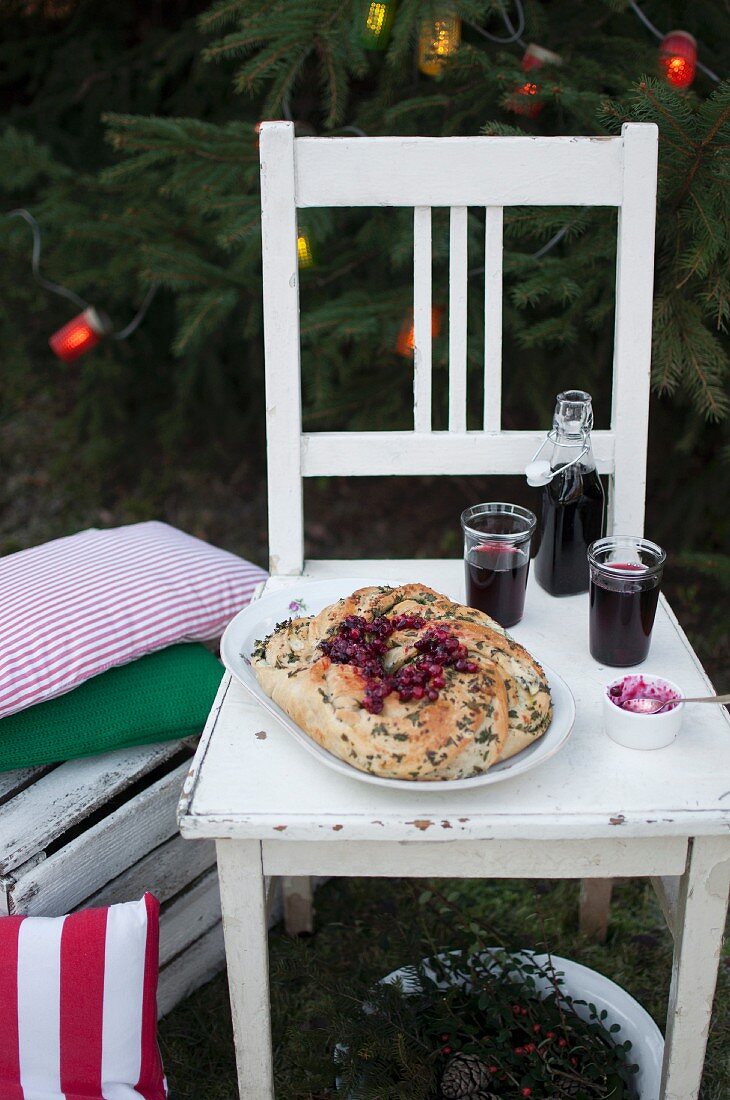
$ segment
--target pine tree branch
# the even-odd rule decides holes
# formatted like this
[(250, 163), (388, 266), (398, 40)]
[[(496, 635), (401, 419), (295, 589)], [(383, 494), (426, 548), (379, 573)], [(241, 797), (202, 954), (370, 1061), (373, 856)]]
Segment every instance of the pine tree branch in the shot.
[(691, 188), (695, 176), (702, 162), (702, 159), (707, 147), (713, 140), (721, 126), (730, 118), (730, 104), (725, 109), (719, 116), (714, 125), (705, 137), (696, 148), (696, 154), (694, 162), (691, 167), (684, 185), (674, 203), (674, 210), (678, 209)]

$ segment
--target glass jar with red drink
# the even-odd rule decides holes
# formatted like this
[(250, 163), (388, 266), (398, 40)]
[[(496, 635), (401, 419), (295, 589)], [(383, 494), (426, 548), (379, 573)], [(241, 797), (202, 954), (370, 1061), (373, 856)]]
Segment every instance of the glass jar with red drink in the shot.
[(530, 559), (530, 541), (536, 525), (536, 517), (532, 512), (517, 505), (501, 502), (490, 502), (473, 506), (462, 513), (461, 521), (464, 538), (466, 605), (483, 611), (505, 628), (517, 624), (523, 616), (525, 595)]
[(591, 655), (600, 663), (614, 667), (627, 667), (641, 663), (648, 654), (666, 555), (661, 547), (645, 539), (627, 536), (614, 536), (597, 540), (587, 549), (590, 574), (590, 610), (589, 627)]

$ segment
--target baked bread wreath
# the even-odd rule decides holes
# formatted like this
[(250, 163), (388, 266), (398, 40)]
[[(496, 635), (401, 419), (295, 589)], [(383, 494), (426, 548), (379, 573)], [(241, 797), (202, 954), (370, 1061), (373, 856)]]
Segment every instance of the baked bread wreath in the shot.
[(323, 609), (319, 614), (280, 623), (270, 636), (256, 644), (251, 660), (256, 675), (265, 692), (319, 745), (358, 769), (382, 777), (415, 781), (461, 779), (479, 775), (531, 744), (547, 730), (553, 709), (545, 673), (531, 655), (486, 614), (456, 603), (418, 583), (397, 587), (377, 586), (363, 588)]

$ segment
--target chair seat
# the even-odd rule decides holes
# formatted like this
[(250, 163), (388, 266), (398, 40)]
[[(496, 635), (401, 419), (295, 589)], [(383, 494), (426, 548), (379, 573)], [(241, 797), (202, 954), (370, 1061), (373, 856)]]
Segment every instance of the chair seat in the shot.
[[(699, 707), (687, 710), (683, 729), (673, 746), (647, 753), (621, 747), (606, 737), (601, 726), (601, 691), (617, 671), (601, 666), (588, 655), (588, 594), (554, 599), (530, 579), (523, 621), (511, 630), (512, 636), (564, 677), (576, 698), (577, 718), (571, 738), (554, 757), (522, 776), (487, 787), (441, 792), (428, 784), (414, 785), (413, 791), (387, 789), (345, 777), (319, 763), (233, 679), (225, 678), (180, 811), (183, 835), (286, 840), (439, 840), (536, 837), (568, 839), (639, 837), (672, 847), (672, 838), (717, 833), (730, 819), (727, 778), (716, 764), (728, 751), (728, 716), (722, 708)], [(388, 581), (418, 580), (460, 601), (465, 593), (462, 561), (424, 560), (396, 561), (311, 561), (305, 567), (304, 578), (321, 579), (337, 576)], [(709, 682), (666, 601), (660, 600), (648, 662), (633, 670), (659, 672), (681, 685), (688, 695), (707, 694)], [(271, 577), (264, 591), (301, 586), (303, 577)]]

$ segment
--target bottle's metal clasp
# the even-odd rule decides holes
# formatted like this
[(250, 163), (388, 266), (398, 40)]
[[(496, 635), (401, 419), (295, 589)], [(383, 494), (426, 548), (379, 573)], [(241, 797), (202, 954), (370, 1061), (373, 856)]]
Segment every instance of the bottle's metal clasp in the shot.
[(550, 483), (555, 476), (582, 460), (590, 449), (589, 435), (585, 430), (581, 430), (581, 439), (582, 449), (579, 455), (563, 465), (553, 470), (546, 459), (539, 460), (538, 457), (548, 442), (552, 442), (555, 445), (566, 445), (558, 441), (558, 432), (554, 429), (549, 432), (524, 470), (529, 485), (535, 487), (544, 486)]

